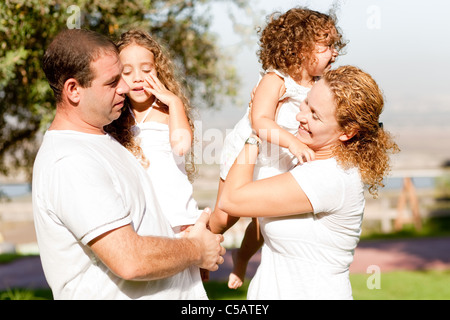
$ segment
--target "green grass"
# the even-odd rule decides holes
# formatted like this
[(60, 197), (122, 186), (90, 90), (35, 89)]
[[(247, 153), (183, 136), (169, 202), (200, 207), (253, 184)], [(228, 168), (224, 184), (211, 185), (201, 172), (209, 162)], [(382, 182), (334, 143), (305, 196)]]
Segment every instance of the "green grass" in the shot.
[[(434, 300), (450, 300), (450, 270), (442, 271), (433, 271), (405, 271), (384, 273), (380, 274), (380, 289), (368, 289), (367, 282), (371, 274), (351, 274), (350, 278), (353, 290), (353, 296), (355, 300), (419, 300), (423, 299)], [(378, 234), (372, 233), (361, 238), (364, 239), (391, 239), (425, 237), (440, 236), (450, 236), (450, 216), (437, 218), (429, 219), (424, 222), (422, 231), (417, 231), (411, 226), (405, 226), (402, 231), (389, 234)], [(242, 288), (235, 290), (228, 289), (226, 282), (217, 282), (213, 281), (204, 283), (208, 295), (209, 299), (214, 300), (245, 300), (248, 287), (250, 281), (246, 280)], [(0, 292), (0, 300), (29, 300), (52, 299), (52, 294), (50, 290), (45, 290), (11, 289), (11, 290)], [(18, 254), (0, 254), (0, 263), (7, 263), (24, 256)]]
[[(422, 230), (416, 230), (413, 224), (405, 224), (401, 231), (395, 231), (391, 233), (382, 233), (377, 230), (363, 230), (363, 234), (361, 236), (361, 240), (389, 239), (405, 239), (425, 237), (431, 237), (450, 236), (450, 216), (446, 216), (442, 217), (436, 217), (422, 220)], [(364, 221), (363, 224), (364, 227)]]
[[(450, 270), (439, 271), (431, 270), (429, 271), (400, 271), (385, 273), (381, 273), (379, 280), (380, 288), (369, 289), (370, 285), (374, 283), (371, 279), (372, 274), (351, 274), (350, 278), (353, 290), (353, 296), (355, 300), (450, 300)], [(248, 280), (244, 282), (244, 286), (237, 290), (228, 289), (226, 282), (209, 281), (204, 284), (210, 300), (245, 300), (249, 282)], [(52, 300), (52, 295), (50, 290), (41, 289), (37, 290), (16, 289), (0, 292), (0, 300)]]
[(0, 264), (5, 264), (13, 261), (20, 258), (24, 257), (24, 255), (13, 253), (3, 253), (5, 254), (0, 254)]
[(353, 296), (355, 300), (450, 300), (450, 270), (439, 271), (431, 270), (429, 271), (398, 271), (380, 274), (380, 289), (369, 289), (367, 283), (369, 280), (369, 286), (374, 283), (369, 278), (372, 274), (352, 274), (350, 277), (353, 290)]
[(37, 289), (33, 290), (29, 289), (8, 289), (10, 290), (0, 292), (0, 300), (53, 300), (53, 296), (50, 289)]
[(235, 290), (229, 289), (226, 281), (222, 282), (216, 281), (209, 281), (204, 283), (204, 286), (210, 300), (246, 300), (248, 286), (250, 282), (248, 280), (244, 282), (242, 287)]
[[(429, 271), (408, 271), (381, 273), (379, 281), (380, 288), (369, 289), (369, 287), (373, 287), (372, 274), (351, 274), (350, 276), (353, 292), (353, 298), (356, 300), (450, 300), (450, 270), (438, 271), (431, 270)], [(244, 287), (236, 291), (228, 289), (226, 282), (211, 282), (205, 283), (205, 288), (211, 300), (242, 300), (246, 299), (246, 294), (249, 282), (245, 280)]]

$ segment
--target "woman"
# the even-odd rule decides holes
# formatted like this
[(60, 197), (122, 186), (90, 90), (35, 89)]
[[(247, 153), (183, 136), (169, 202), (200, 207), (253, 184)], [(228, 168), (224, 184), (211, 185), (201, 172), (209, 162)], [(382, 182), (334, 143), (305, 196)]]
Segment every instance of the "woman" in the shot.
[(297, 119), (300, 123), (297, 138), (316, 152), (316, 161), (297, 166), (289, 172), (267, 179), (252, 181), (254, 164), (258, 153), (258, 143), (255, 137), (251, 137), (229, 172), (219, 204), (220, 208), (232, 216), (259, 217), (264, 242), (261, 264), (248, 290), (248, 299), (352, 299), (352, 293), (349, 278), (349, 267), (353, 259), (353, 252), (359, 240), (364, 206), (364, 184), (369, 185), (369, 192), (375, 195), (390, 167), (388, 153), (398, 151), (398, 147), (378, 122), (383, 108), (383, 96), (375, 81), (367, 74), (355, 67), (346, 66), (328, 72), (315, 84), (302, 104)]

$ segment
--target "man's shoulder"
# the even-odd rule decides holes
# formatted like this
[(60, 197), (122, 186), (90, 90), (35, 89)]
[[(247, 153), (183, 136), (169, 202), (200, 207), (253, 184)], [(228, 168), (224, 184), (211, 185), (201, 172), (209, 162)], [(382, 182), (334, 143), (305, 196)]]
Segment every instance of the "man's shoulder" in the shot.
[(55, 131), (47, 131), (44, 136), (42, 143), (37, 154), (36, 161), (57, 162), (63, 159), (71, 158), (72, 159), (78, 159), (91, 156), (93, 150), (97, 150), (103, 143), (106, 137), (92, 135), (71, 131), (53, 130)]

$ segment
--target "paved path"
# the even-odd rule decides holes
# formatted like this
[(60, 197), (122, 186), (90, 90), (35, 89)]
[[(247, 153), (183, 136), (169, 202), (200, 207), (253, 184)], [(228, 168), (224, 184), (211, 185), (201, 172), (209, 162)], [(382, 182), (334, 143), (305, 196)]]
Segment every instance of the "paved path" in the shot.
[(450, 237), (441, 237), (437, 238), (420, 238), (405, 240), (388, 240), (366, 241), (360, 243), (355, 251), (354, 261), (350, 268), (350, 272), (357, 273), (367, 273), (367, 268), (371, 265), (375, 265), (379, 266), (381, 272), (387, 272), (397, 270), (430, 270), (428, 269), (441, 270), (450, 269)]
[[(390, 240), (362, 241), (355, 251), (354, 261), (350, 269), (351, 273), (366, 273), (368, 267), (374, 265), (379, 267), (381, 272), (387, 272), (395, 270), (403, 270), (450, 269), (450, 237), (444, 237), (442, 238), (410, 239), (411, 240)], [(0, 264), (0, 291), (10, 288), (49, 288), (43, 273), (39, 257), (25, 257), (7, 264)], [(211, 280), (226, 280), (232, 268), (231, 250), (227, 250), (224, 263), (217, 272), (211, 273)], [(247, 277), (251, 278), (254, 274), (259, 264), (260, 254), (258, 253), (252, 259), (249, 264), (247, 272)]]
[[(355, 251), (354, 260), (350, 268), (350, 273), (368, 273), (368, 267), (374, 265), (379, 267), (381, 272), (387, 272), (397, 270), (425, 270), (430, 269), (441, 270), (450, 269), (450, 237), (442, 237), (440, 238), (428, 238), (401, 240), (385, 240), (361, 241)], [(216, 280), (227, 279), (232, 267), (231, 251), (228, 251), (224, 263), (217, 272), (211, 273), (211, 279)], [(251, 278), (255, 273), (260, 261), (260, 252), (252, 258), (247, 269), (247, 277)]]
[(32, 256), (28, 257), (25, 257), (6, 264), (0, 264), (0, 292), (12, 288), (25, 288), (30, 289), (45, 288), (49, 287), (45, 278), (39, 256)]

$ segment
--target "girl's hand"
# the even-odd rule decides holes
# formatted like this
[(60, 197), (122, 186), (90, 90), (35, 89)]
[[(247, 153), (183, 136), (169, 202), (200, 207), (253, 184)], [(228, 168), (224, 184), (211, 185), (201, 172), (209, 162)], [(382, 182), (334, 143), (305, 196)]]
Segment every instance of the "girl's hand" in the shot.
[(185, 107), (182, 100), (176, 95), (165, 87), (165, 86), (158, 78), (155, 74), (151, 73), (144, 79), (150, 87), (143, 87), (147, 92), (155, 96), (160, 102), (168, 107), (169, 111), (168, 123), (169, 127), (169, 138), (172, 150), (177, 156), (184, 156), (190, 150), (193, 139), (193, 133), (189, 123), (189, 120), (185, 110)]
[(144, 86), (144, 90), (149, 93), (153, 95), (164, 104), (169, 107), (175, 103), (173, 102), (181, 102), (181, 100), (174, 94), (165, 87), (163, 83), (159, 80), (157, 76), (150, 72), (150, 76), (145, 77), (145, 80), (150, 87)]
[(293, 155), (297, 157), (300, 163), (302, 164), (305, 162), (309, 162), (315, 160), (315, 152), (297, 139), (294, 140), (293, 139), (289, 145), (289, 150)]

